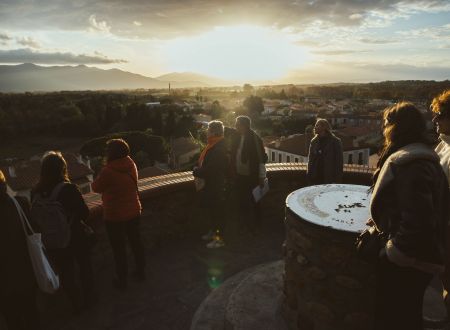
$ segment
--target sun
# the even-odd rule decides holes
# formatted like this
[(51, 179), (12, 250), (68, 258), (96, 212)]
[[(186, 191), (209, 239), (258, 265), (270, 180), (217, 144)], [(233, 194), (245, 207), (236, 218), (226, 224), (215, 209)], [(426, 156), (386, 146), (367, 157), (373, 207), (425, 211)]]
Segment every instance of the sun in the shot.
[(217, 27), (206, 33), (196, 36), (175, 39), (167, 42), (163, 49), (165, 60), (170, 71), (186, 71), (204, 74), (235, 81), (257, 81), (281, 78), (291, 70), (300, 68), (307, 60), (307, 52), (295, 43), (290, 35), (277, 30), (255, 26), (234, 26), (230, 27)]

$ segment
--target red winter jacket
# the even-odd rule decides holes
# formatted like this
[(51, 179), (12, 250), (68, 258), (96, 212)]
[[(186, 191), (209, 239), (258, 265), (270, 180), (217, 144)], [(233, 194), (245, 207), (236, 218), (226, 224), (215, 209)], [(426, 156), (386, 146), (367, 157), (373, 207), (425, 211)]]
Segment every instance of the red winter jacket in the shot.
[(141, 211), (141, 205), (137, 190), (137, 183), (138, 175), (136, 166), (131, 158), (129, 156), (108, 162), (106, 166), (101, 171), (92, 184), (92, 191), (102, 194), (103, 210), (103, 217), (105, 221), (128, 221), (140, 215)]

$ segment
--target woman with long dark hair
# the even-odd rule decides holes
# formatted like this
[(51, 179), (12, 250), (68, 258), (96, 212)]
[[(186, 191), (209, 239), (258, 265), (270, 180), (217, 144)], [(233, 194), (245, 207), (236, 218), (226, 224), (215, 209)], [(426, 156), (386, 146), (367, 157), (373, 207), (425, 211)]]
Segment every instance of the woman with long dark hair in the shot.
[(107, 142), (106, 155), (106, 164), (92, 184), (93, 191), (102, 194), (103, 210), (103, 216), (113, 252), (117, 277), (113, 282), (114, 287), (120, 290), (127, 289), (128, 265), (127, 261), (126, 240), (128, 240), (132, 251), (134, 255), (136, 267), (133, 275), (136, 279), (141, 281), (145, 280), (145, 261), (144, 248), (140, 236), (139, 223), (140, 225), (141, 204), (139, 199), (137, 183), (138, 179), (137, 167), (130, 156), (130, 149), (127, 143), (122, 139), (112, 139)]
[[(43, 241), (50, 259), (60, 276), (61, 284), (70, 299), (75, 313), (79, 313), (83, 307), (91, 303), (93, 292), (93, 273), (90, 258), (90, 250), (83, 240), (85, 222), (89, 214), (89, 210), (77, 186), (71, 183), (69, 178), (66, 161), (60, 152), (50, 151), (43, 156), (39, 181), (31, 193), (32, 201), (31, 219), (42, 233)], [(69, 229), (68, 240), (64, 239), (61, 231), (56, 231), (60, 237), (54, 237), (49, 229), (48, 219), (44, 219), (45, 208), (54, 207), (60, 205)], [(81, 297), (75, 274), (75, 263), (79, 268), (83, 297)]]
[(427, 141), (425, 120), (419, 110), (411, 103), (402, 102), (383, 110), (383, 126), (384, 144), (374, 177), (373, 192), (371, 202), (371, 213), (374, 225), (388, 236), (388, 240), (381, 252), (377, 268), (375, 326), (377, 330), (403, 329), (414, 330), (422, 329), (422, 309), (424, 292), (434, 274), (443, 273), (445, 256), (445, 235), (448, 218), (448, 187), (445, 175), (439, 163), (439, 158)]

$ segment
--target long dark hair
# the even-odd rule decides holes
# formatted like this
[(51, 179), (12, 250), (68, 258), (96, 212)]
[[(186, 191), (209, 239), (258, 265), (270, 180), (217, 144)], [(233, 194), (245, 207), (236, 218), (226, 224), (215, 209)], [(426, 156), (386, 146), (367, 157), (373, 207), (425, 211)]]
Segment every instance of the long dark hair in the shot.
[(377, 164), (377, 168), (373, 176), (373, 188), (378, 178), (379, 172), (390, 155), (407, 145), (413, 143), (422, 143), (429, 144), (430, 142), (426, 135), (426, 123), (424, 117), (414, 104), (407, 102), (401, 102), (387, 108), (383, 112), (383, 129), (384, 141), (383, 146), (380, 152), (380, 158)]
[(39, 180), (35, 188), (36, 191), (48, 191), (61, 182), (70, 182), (67, 167), (66, 161), (60, 152), (50, 151), (45, 154), (42, 162)]

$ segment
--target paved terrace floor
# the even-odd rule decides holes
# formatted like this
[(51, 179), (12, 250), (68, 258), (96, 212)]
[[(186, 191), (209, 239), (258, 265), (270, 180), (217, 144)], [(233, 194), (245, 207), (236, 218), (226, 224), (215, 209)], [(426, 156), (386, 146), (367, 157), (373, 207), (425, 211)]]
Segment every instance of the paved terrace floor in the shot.
[[(182, 238), (173, 238), (162, 241), (158, 246), (146, 246), (148, 277), (145, 283), (136, 283), (131, 281), (127, 292), (118, 292), (111, 287), (113, 269), (112, 259), (96, 274), (96, 282), (98, 301), (92, 309), (79, 316), (70, 315), (68, 302), (63, 295), (52, 297), (38, 297), (43, 310), (43, 329), (49, 330), (60, 329), (77, 329), (146, 330), (153, 329), (164, 330), (189, 329), (192, 318), (198, 306), (217, 284), (244, 269), (266, 262), (281, 259), (281, 246), (285, 236), (283, 224), (279, 216), (266, 211), (260, 232), (257, 236), (245, 235), (238, 235), (235, 224), (230, 225), (227, 245), (223, 248), (212, 250), (206, 248), (204, 243), (199, 237), (204, 233), (198, 230)], [(143, 221), (152, 221), (144, 215)]]

